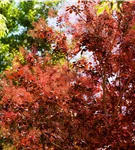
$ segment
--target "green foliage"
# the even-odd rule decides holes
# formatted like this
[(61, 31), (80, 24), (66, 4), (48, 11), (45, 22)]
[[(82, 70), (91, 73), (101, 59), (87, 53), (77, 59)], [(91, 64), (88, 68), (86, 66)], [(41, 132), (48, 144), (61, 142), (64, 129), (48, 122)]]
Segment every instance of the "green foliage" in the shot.
[(9, 0), (4, 0), (0, 1), (0, 8), (4, 7), (4, 6), (9, 4), (10, 3)]
[[(57, 4), (61, 1), (60, 0), (50, 0), (52, 1), (48, 0), (43, 2), (48, 6), (55, 7), (53, 6), (59, 5)], [(53, 1), (53, 3), (51, 2)]]
[(65, 54), (60, 51), (58, 51), (52, 54), (52, 63), (55, 64), (59, 63), (62, 64), (65, 62)]
[(7, 28), (6, 23), (6, 19), (1, 13), (0, 16), (0, 38), (6, 35), (6, 32), (8, 31)]
[[(6, 24), (7, 19), (3, 16), (5, 15), (0, 14), (0, 38), (5, 36), (8, 30)], [(0, 1), (0, 9), (8, 5), (9, 1), (7, 0), (3, 0), (5, 1)]]
[(3, 70), (9, 66), (12, 58), (13, 58), (13, 54), (11, 53), (9, 53), (9, 45), (7, 44), (0, 43), (0, 69)]
[(97, 11), (97, 15), (99, 15), (103, 13), (105, 10), (107, 13), (111, 13), (114, 9), (115, 10), (120, 12), (121, 4), (125, 1), (118, 1), (115, 0), (111, 1), (101, 1), (99, 5), (97, 7), (96, 5)]
[(3, 148), (3, 150), (16, 150), (16, 149), (13, 145), (9, 144), (2, 144)]
[[(0, 35), (1, 39), (0, 44), (1, 49), (0, 52), (2, 54), (0, 57), (0, 72), (7, 68), (11, 62), (16, 51), (17, 52), (18, 51), (20, 46), (22, 46), (26, 48), (24, 49), (30, 50), (32, 43), (36, 43), (36, 42), (32, 37), (27, 34), (28, 30), (33, 28), (32, 23), (38, 21), (38, 19), (42, 17), (42, 18), (47, 19), (48, 17), (48, 12), (50, 8), (52, 9), (56, 9), (56, 7), (59, 3), (60, 1), (57, 0), (53, 1), (45, 1), (41, 2), (37, 1), (33, 0), (35, 1), (22, 1), (18, 2), (12, 1), (1, 1), (0, 4)], [(44, 47), (48, 48), (45, 42), (44, 43), (40, 43), (39, 47), (42, 47), (38, 49), (41, 50), (43, 46)], [(7, 32), (8, 30), (8, 34), (6, 34)]]

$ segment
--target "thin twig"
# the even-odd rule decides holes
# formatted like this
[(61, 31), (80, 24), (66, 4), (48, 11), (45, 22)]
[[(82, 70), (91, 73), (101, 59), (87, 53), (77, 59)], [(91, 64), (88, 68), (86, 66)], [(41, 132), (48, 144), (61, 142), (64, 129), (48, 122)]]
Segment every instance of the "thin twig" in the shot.
[(61, 147), (53, 142), (51, 142), (52, 144), (62, 150), (67, 150), (62, 148)]

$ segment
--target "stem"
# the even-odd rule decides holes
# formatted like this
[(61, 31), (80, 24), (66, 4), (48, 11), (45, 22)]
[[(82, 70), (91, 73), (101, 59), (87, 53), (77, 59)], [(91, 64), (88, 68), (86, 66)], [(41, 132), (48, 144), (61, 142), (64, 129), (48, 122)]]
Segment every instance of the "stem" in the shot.
[(103, 87), (102, 85), (103, 91), (103, 100), (104, 112), (106, 115), (106, 68), (104, 64), (103, 69), (103, 79), (102, 77), (103, 83)]

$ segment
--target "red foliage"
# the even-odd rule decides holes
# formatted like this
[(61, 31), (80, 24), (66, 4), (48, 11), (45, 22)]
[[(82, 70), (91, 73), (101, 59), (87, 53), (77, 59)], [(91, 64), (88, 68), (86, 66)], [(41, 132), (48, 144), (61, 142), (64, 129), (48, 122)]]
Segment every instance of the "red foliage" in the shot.
[[(63, 128), (66, 128), (64, 120), (68, 120), (69, 116), (69, 109), (68, 103), (70, 103), (71, 99), (69, 94), (71, 85), (70, 84), (74, 75), (68, 71), (68, 66), (64, 65), (60, 66), (60, 65), (55, 66), (50, 64), (46, 59), (42, 58), (35, 58), (38, 57), (31, 54), (27, 59), (27, 65), (23, 65), (19, 64), (16, 68), (13, 68), (13, 70), (7, 71), (5, 75), (8, 76), (1, 83), (2, 87), (3, 87), (2, 91), (1, 110), (1, 127), (6, 128), (9, 134), (4, 138), (8, 138), (10, 137), (12, 141), (18, 149), (22, 149), (24, 146), (26, 149), (30, 149), (28, 147), (35, 149), (40, 149), (50, 147), (49, 144), (53, 145), (53, 142), (56, 141), (55, 144), (63, 141), (67, 134)], [(11, 75), (14, 78), (10, 78)]]
[[(110, 15), (105, 12), (98, 17), (94, 8), (95, 4), (91, 2), (82, 2), (77, 4), (77, 6), (68, 7), (67, 12), (68, 16), (74, 12), (77, 17), (74, 25), (66, 16), (63, 20), (64, 15), (60, 17), (63, 21), (66, 17), (65, 25), (69, 25), (68, 32), (72, 37), (70, 44), (73, 44), (68, 47), (66, 34), (55, 32), (41, 19), (36, 25), (34, 30), (30, 31), (34, 38), (40, 39), (39, 32), (45, 35), (41, 38), (46, 38), (50, 44), (55, 44), (55, 50), (59, 50), (62, 49), (68, 57), (67, 58), (75, 61), (72, 65), (67, 61), (62, 65), (52, 65), (49, 57), (42, 58), (37, 56), (33, 53), (26, 55), (27, 63), (26, 65), (17, 64), (13, 70), (7, 71), (4, 78), (1, 81), (2, 90), (0, 94), (1, 96), (1, 108), (0, 112), (2, 133), (5, 138), (12, 141), (14, 146), (18, 149), (31, 149), (35, 150), (40, 149), (54, 149), (58, 150), (63, 149), (67, 149), (72, 150), (77, 149), (92, 150), (96, 149), (129, 150), (135, 149), (135, 137), (134, 133), (135, 129), (135, 117), (134, 113), (135, 109), (135, 90), (135, 48), (134, 35), (135, 31), (133, 27), (135, 23), (135, 4), (126, 2), (123, 3), (121, 11), (113, 15)], [(75, 56), (79, 53), (83, 56), (84, 51), (91, 55), (86, 59), (84, 58), (75, 60)]]

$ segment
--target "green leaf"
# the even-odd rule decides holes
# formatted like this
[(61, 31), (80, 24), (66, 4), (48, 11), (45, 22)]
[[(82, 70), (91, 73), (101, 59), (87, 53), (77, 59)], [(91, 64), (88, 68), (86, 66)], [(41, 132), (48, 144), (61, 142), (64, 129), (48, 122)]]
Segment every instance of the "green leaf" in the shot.
[(0, 8), (4, 7), (4, 6), (9, 4), (10, 3), (9, 0), (4, 0), (0, 1)]
[(6, 20), (7, 21), (5, 17), (1, 14), (0, 15), (0, 38), (5, 36), (7, 31), (8, 31), (6, 24)]
[(106, 10), (109, 14), (109, 9), (108, 4), (110, 3), (106, 2), (102, 2), (100, 5), (96, 6), (97, 10), (97, 15), (103, 14), (102, 13)]
[(97, 15), (98, 15), (102, 14), (105, 9), (104, 7), (100, 7), (97, 11)]
[(121, 6), (124, 1), (117, 1), (118, 8), (119, 10)]

